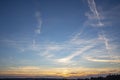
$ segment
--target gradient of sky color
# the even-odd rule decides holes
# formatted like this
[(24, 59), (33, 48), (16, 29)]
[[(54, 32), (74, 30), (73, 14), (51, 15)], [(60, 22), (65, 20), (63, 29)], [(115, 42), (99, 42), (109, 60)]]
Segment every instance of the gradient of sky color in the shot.
[(0, 0), (0, 77), (9, 76), (55, 76), (62, 76), (66, 77), (75, 76), (85, 76), (102, 74), (116, 73), (120, 73), (120, 29), (120, 0)]

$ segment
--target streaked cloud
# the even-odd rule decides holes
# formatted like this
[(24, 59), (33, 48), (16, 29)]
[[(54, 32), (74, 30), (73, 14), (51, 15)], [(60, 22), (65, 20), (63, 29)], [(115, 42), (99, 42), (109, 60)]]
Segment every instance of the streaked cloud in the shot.
[(40, 28), (37, 28), (35, 31), (36, 34), (40, 34), (41, 33)]
[(99, 34), (99, 39), (103, 41), (105, 45), (106, 50), (110, 51), (109, 50), (111, 49), (109, 45), (109, 40), (110, 39), (106, 38), (104, 34), (100, 35)]
[(37, 19), (37, 24), (38, 22), (37, 26), (38, 25), (36, 30), (35, 28), (35, 33), (38, 34), (42, 33), (41, 32), (42, 22), (41, 15), (40, 11), (37, 11), (35, 15)]
[(28, 70), (39, 70), (40, 68), (41, 67), (33, 66), (22, 66), (20, 67), (10, 67), (10, 69), (15, 70), (15, 69), (18, 70), (23, 70), (21, 71)]
[[(109, 59), (106, 59), (106, 57), (105, 58), (101, 58), (101, 57), (90, 57), (90, 56), (89, 57), (86, 57), (87, 60), (95, 62), (120, 63), (120, 59), (118, 59), (118, 57), (117, 58), (113, 56), (111, 57), (109, 56), (107, 58), (109, 58)], [(120, 57), (119, 58), (120, 58)]]
[(85, 25), (90, 26), (96, 27), (100, 27), (104, 26), (104, 24), (101, 20), (102, 18), (102, 14), (101, 16), (99, 12), (98, 12), (96, 4), (94, 0), (86, 0), (88, 1), (88, 5), (90, 9), (90, 11), (93, 13), (87, 13), (84, 15), (88, 17), (88, 19), (85, 23)]
[[(91, 50), (89, 51), (93, 51), (89, 53), (99, 53), (99, 54), (103, 53), (107, 54), (104, 51), (103, 49), (98, 47), (98, 49), (96, 46), (101, 46), (101, 45), (106, 47), (107, 50), (110, 50), (110, 47), (108, 43), (109, 40), (104, 36), (106, 35), (99, 35), (99, 37), (98, 38), (86, 39), (81, 38), (82, 34), (75, 34), (74, 37), (73, 37), (69, 40), (63, 43), (58, 43), (48, 42), (41, 45), (41, 43), (36, 43), (36, 40), (33, 40), (31, 44), (27, 45), (28, 46), (24, 48), (23, 47), (24, 51), (29, 51), (33, 50), (34, 52), (34, 54), (38, 54), (38, 55), (50, 60), (55, 63), (63, 63), (58, 65), (67, 64), (73, 64), (77, 61), (75, 60), (74, 59), (74, 58), (82, 55), (87, 53), (87, 51)], [(68, 53), (68, 52), (70, 53), (65, 56), (59, 56), (62, 54)], [(101, 50), (103, 51), (99, 52), (94, 52), (97, 51), (98, 51)], [(108, 54), (106, 55), (111, 55), (113, 54)], [(101, 44), (104, 43), (104, 45)], [(94, 49), (95, 47), (97, 48), (95, 49)], [(83, 57), (83, 58), (87, 59), (84, 57)]]
[(85, 47), (78, 50), (68, 56), (64, 58), (59, 59), (56, 61), (64, 63), (69, 63), (74, 57), (78, 56), (88, 50), (94, 46), (92, 46), (88, 45), (90, 46), (85, 46)]

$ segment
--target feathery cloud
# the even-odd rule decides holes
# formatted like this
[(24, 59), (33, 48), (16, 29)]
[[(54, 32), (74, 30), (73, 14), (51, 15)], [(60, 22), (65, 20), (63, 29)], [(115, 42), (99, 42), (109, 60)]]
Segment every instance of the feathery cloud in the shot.
[(19, 67), (10, 67), (11, 70), (23, 70), (21, 71), (30, 70), (37, 70), (42, 69), (40, 67), (32, 66), (23, 66)]
[(105, 45), (106, 49), (107, 50), (111, 49), (109, 45), (109, 39), (104, 36), (106, 35), (99, 35), (99, 39), (103, 41)]
[(68, 56), (64, 58), (59, 59), (56, 61), (64, 63), (68, 63), (75, 57), (83, 53), (93, 47), (94, 46), (89, 46), (91, 45), (87, 46), (83, 48), (76, 51)]
[(101, 27), (105, 25), (101, 22), (101, 20), (102, 18), (100, 14), (97, 9), (96, 4), (94, 0), (88, 0), (88, 5), (90, 9), (90, 10), (92, 13), (91, 14), (89, 13), (84, 14), (88, 17), (88, 21), (85, 22), (85, 25), (89, 25), (95, 27)]
[[(92, 57), (88, 56), (90, 57), (86, 57), (87, 60), (95, 62), (106, 62), (110, 63), (108, 62), (115, 63), (120, 63), (120, 59), (119, 59), (115, 57), (114, 56), (110, 58), (111, 57), (108, 57), (109, 59), (104, 58), (106, 59), (102, 59), (99, 57)], [(112, 59), (111, 60), (111, 58), (112, 58)]]
[(36, 30), (35, 31), (36, 34), (40, 34), (41, 32), (42, 23), (41, 14), (38, 10), (35, 15), (36, 16), (38, 25)]

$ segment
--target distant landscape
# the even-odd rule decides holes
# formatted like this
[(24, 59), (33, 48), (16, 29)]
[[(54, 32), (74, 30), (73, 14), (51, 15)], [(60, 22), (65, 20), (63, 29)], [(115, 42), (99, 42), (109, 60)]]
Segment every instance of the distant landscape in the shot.
[(120, 74), (116, 74), (118, 75), (109, 75), (105, 77), (100, 77), (102, 76), (98, 77), (94, 77), (82, 79), (78, 78), (72, 78), (74, 79), (66, 78), (4, 78), (0, 79), (1, 80), (120, 80)]

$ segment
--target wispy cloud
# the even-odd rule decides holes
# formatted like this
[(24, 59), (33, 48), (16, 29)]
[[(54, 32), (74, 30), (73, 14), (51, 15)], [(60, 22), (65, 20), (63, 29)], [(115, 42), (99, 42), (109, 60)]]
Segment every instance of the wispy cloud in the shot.
[(90, 11), (93, 13), (88, 13), (84, 14), (88, 17), (88, 21), (85, 22), (85, 25), (89, 25), (95, 27), (101, 27), (105, 25), (101, 22), (102, 17), (98, 11), (97, 8), (96, 4), (94, 0), (86, 0), (88, 1), (88, 5), (90, 9)]
[(33, 49), (37, 48), (36, 47), (36, 42), (37, 41), (33, 40), (32, 45)]
[(108, 59), (106, 59), (106, 57), (105, 58), (101, 57), (103, 58), (99, 57), (92, 57), (88, 56), (90, 57), (86, 57), (87, 60), (95, 62), (105, 62), (110, 63), (108, 62), (115, 63), (120, 63), (120, 59), (117, 58), (119, 57), (113, 57), (115, 56), (110, 57), (108, 56), (107, 58), (110, 58)]
[(38, 70), (42, 68), (35, 66), (22, 66), (20, 67), (10, 67), (11, 70), (23, 70), (21, 71), (30, 70)]
[(26, 45), (30, 42), (27, 40), (19, 40), (7, 39), (2, 39), (4, 40), (0, 40), (0, 42), (4, 43), (3, 44), (8, 46), (9, 47), (10, 46), (12, 48), (18, 49), (19, 51), (24, 52), (25, 48), (24, 49), (25, 45)]
[[(100, 36), (97, 38), (96, 37), (91, 39), (92, 38), (87, 39), (89, 38), (81, 38), (82, 34), (81, 33), (77, 33), (79, 34), (76, 34), (70, 39), (65, 42), (61, 43), (50, 42), (42, 43), (38, 42), (40, 43), (36, 43), (36, 40), (33, 40), (31, 44), (27, 44), (25, 48), (23, 48), (25, 52), (27, 49), (27, 51), (31, 51), (31, 50), (35, 51), (33, 53), (45, 58), (45, 59), (50, 60), (50, 64), (51, 62), (59, 65), (68, 64), (72, 65), (73, 64), (78, 61), (74, 60), (75, 57), (79, 57), (84, 54), (88, 55), (91, 54), (93, 54), (97, 53), (102, 55), (104, 53), (104, 55), (110, 55), (113, 53), (109, 54), (106, 54), (106, 52), (104, 52), (105, 50), (101, 50), (103, 49), (98, 46), (102, 46), (100, 45), (105, 46), (106, 50), (108, 50), (112, 49), (111, 48), (108, 42), (109, 42), (109, 39), (104, 35), (106, 34), (102, 35), (98, 35)], [(96, 57), (96, 60), (89, 58), (86, 59), (96, 61), (100, 62), (104, 61), (105, 62), (109, 62), (108, 60), (99, 60), (99, 58), (97, 59)], [(64, 54), (64, 56), (61, 56), (61, 54)], [(112, 61), (111, 59), (111, 62), (116, 62), (114, 61), (116, 60)], [(88, 53), (87, 51), (89, 51), (89, 53), (89, 54), (88, 54), (85, 53)], [(85, 60), (86, 58), (87, 57), (83, 57)], [(8, 41), (6, 42), (10, 42), (12, 41)], [(101, 52), (97, 52), (98, 51), (102, 51)], [(23, 47), (25, 45), (24, 43)], [(84, 37), (86, 37), (85, 35)], [(97, 51), (95, 52), (93, 51)], [(103, 44), (104, 42), (104, 45)]]
[(39, 28), (38, 27), (35, 31), (36, 34), (40, 34), (41, 33), (41, 29)]
[(90, 46), (86, 46), (76, 51), (68, 56), (64, 58), (59, 59), (56, 61), (64, 63), (68, 63), (75, 57), (83, 53), (93, 47), (93, 45), (88, 45)]
[(103, 41), (105, 45), (106, 50), (110, 51), (109, 50), (111, 49), (109, 45), (109, 39), (105, 37), (104, 33), (103, 35), (99, 35), (99, 39)]
[(57, 52), (62, 50), (64, 47), (59, 44), (53, 43), (55, 44), (51, 43), (52, 44), (46, 44), (46, 46), (44, 46), (44, 50), (42, 54), (38, 54), (47, 58), (51, 58), (55, 56), (54, 52), (55, 53), (57, 53)]
[(40, 34), (41, 32), (42, 22), (41, 15), (40, 11), (37, 11), (35, 15), (36, 16), (38, 25), (36, 30), (35, 31), (36, 34)]

